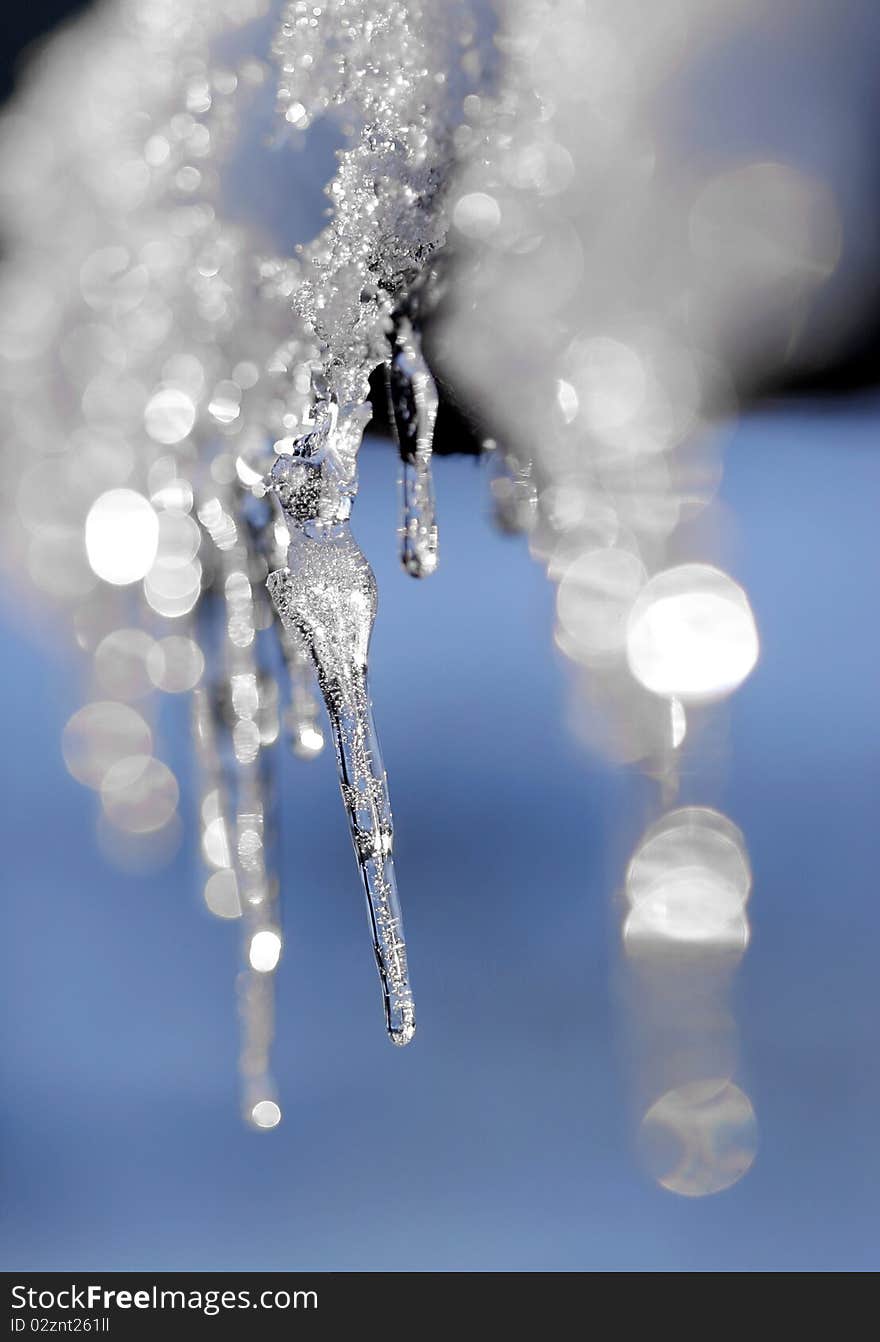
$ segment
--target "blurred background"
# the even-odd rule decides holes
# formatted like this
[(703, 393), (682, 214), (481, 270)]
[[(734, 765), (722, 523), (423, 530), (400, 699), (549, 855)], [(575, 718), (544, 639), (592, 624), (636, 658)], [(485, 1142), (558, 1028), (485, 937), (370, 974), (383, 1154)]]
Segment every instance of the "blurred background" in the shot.
[[(878, 776), (876, 503), (878, 495), (876, 45), (879, 25), (871, 4), (787, 3), (784, 24), (724, 46), (689, 88), (688, 141), (737, 154), (771, 150), (824, 184), (836, 203), (841, 257), (791, 360), (737, 361), (740, 416), (728, 426), (710, 550), (748, 594), (761, 639), (760, 660), (734, 696), (711, 711), (696, 750), (677, 767), (676, 805), (712, 807), (734, 824), (751, 869), (748, 945), (661, 965), (621, 950), (627, 865), (658, 812), (658, 781), (596, 749), (554, 638), (555, 592), (523, 540), (491, 526), (492, 462), (471, 455), (479, 436), (460, 427), (435, 471), (444, 558), (424, 587), (403, 576), (394, 550), (396, 453), (382, 436), (364, 444), (355, 531), (380, 583), (371, 680), (396, 815), (396, 856), (421, 1025), (411, 1049), (391, 1050), (378, 1024), (375, 977), (332, 759), (304, 762), (275, 747), (286, 951), (279, 974), (275, 1073), (284, 1119), (268, 1134), (243, 1127), (237, 1094), (236, 931), (205, 910), (187, 696), (162, 697), (155, 735), (181, 784), (182, 839), (163, 868), (134, 875), (110, 866), (96, 830), (96, 799), (67, 773), (59, 744), (64, 725), (83, 700), (82, 669), (11, 572), (2, 583), (6, 764), (1, 822), (6, 875), (4, 954), (3, 1262), (8, 1269), (863, 1270), (877, 1267), (878, 1159), (876, 809)], [(22, 45), (63, 17), (61, 7), (33, 5), (7, 43), (6, 92)]]

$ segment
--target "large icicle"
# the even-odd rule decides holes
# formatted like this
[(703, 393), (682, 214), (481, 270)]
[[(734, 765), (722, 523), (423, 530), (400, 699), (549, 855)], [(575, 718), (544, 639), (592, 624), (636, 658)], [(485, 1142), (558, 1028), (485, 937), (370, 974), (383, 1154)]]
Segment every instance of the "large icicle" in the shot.
[(376, 582), (371, 567), (352, 536), (348, 521), (356, 483), (355, 456), (365, 417), (359, 408), (338, 420), (336, 404), (320, 413), (316, 430), (294, 443), (292, 454), (277, 458), (266, 484), (279, 498), (290, 535), (287, 567), (270, 573), (267, 585), (283, 625), (301, 639), (312, 655), (335, 739), (341, 789), (366, 896), (374, 948), (382, 985), (387, 1028), (394, 1044), (408, 1044), (415, 1030), (414, 1004), (408, 980), (406, 953), (392, 857), (393, 831), (387, 785), (372, 714), (367, 676), (368, 648), (377, 606)]

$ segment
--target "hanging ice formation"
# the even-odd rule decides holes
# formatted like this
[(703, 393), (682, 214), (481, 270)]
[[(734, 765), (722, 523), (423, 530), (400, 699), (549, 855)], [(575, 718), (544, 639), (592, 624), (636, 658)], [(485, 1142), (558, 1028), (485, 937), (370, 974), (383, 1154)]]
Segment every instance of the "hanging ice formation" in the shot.
[[(667, 538), (712, 497), (715, 475), (690, 457), (728, 387), (717, 270), (737, 248), (717, 249), (711, 286), (701, 281), (686, 215), (691, 199), (655, 154), (654, 60), (665, 70), (675, 3), (657, 0), (633, 28), (627, 7), (512, 2), (499, 7), (491, 66), (468, 0), (108, 0), (52, 41), (0, 125), (0, 449), (7, 508), (0, 546), (70, 620), (77, 646), (90, 656), (93, 699), (66, 724), (63, 746), (70, 773), (101, 795), (103, 842), (175, 839), (178, 783), (162, 760), (150, 690), (192, 694), (207, 908), (243, 928), (243, 969), (239, 981), (245, 1114), (260, 1129), (281, 1120), (269, 1069), (273, 975), (283, 953), (281, 908), (287, 874), (276, 875), (270, 746), (283, 732), (297, 757), (311, 760), (325, 745), (319, 697), (325, 703), (393, 1041), (405, 1045), (416, 1024), (393, 867), (391, 806), (370, 706), (367, 659), (377, 597), (373, 575), (349, 528), (372, 374), (385, 367), (390, 420), (401, 461), (401, 562), (408, 575), (429, 576), (439, 556), (430, 461), (438, 395), (420, 344), (420, 313), (436, 306), (440, 266), (450, 300), (431, 334), (445, 377), (498, 436), (492, 485), (497, 525), (522, 533), (558, 588), (556, 640), (601, 708), (612, 754), (663, 775), (671, 800), (691, 702), (731, 692), (755, 662), (758, 641), (744, 592), (719, 570), (692, 563), (664, 571)], [(317, 120), (336, 117), (345, 145), (328, 186), (327, 226), (292, 255), (268, 254), (256, 229), (231, 219), (223, 180), (235, 148), (260, 119), (267, 92), (281, 134), (297, 146)], [(680, 657), (672, 613), (695, 610), (685, 630), (721, 628), (701, 659)], [(272, 160), (273, 192), (290, 192), (283, 151)], [(262, 59), (267, 17), (273, 26), (272, 64)], [(681, 239), (673, 265), (656, 238)], [(606, 59), (626, 77), (593, 78)], [(718, 343), (706, 360), (703, 335), (719, 326)], [(454, 244), (435, 262), (450, 223)]]
[(402, 315), (396, 323), (391, 356), (386, 365), (390, 420), (401, 458), (401, 561), (405, 571), (419, 579), (434, 572), (438, 562), (438, 530), (436, 521), (431, 463), (433, 435), (437, 415), (438, 399), (432, 375), (422, 354), (418, 337), (409, 318)]
[(429, 463), (438, 396), (410, 320), (396, 313), (444, 236), (441, 196), (451, 145), (445, 78), (425, 67), (426, 44), (437, 54), (449, 46), (456, 5), (435, 16), (426, 3), (377, 5), (338, 0), (318, 12), (301, 3), (289, 6), (276, 46), (284, 71), (308, 70), (308, 78), (282, 88), (286, 118), (301, 128), (309, 124), (317, 105), (339, 100), (362, 117), (360, 141), (344, 153), (329, 193), (337, 208), (327, 229), (306, 252), (294, 300), (305, 327), (315, 335), (320, 356), (312, 368), (308, 432), (284, 442), (264, 486), (278, 500), (289, 537), (286, 564), (269, 574), (268, 588), (288, 638), (311, 655), (331, 725), (343, 798), (366, 899), (389, 1036), (403, 1046), (414, 1036), (415, 1017), (393, 861), (393, 827), (388, 788), (370, 703), (367, 664), (376, 604), (375, 576), (350, 531), (349, 518), (357, 486), (356, 456), (370, 412), (366, 405), (369, 375), (380, 362), (386, 363), (391, 407), (403, 468), (402, 563), (414, 577), (426, 576), (436, 568), (437, 534)]
[[(376, 604), (375, 580), (349, 529), (371, 374), (385, 365), (403, 476), (402, 563), (409, 574), (425, 577), (437, 566), (437, 539), (429, 459), (438, 396), (419, 344), (415, 289), (430, 284), (429, 264), (446, 236), (444, 199), (462, 101), (479, 75), (475, 27), (468, 0), (328, 0), (274, 4), (258, 0), (130, 0), (106, 5), (54, 40), (2, 126), (0, 174), (6, 252), (0, 344), (6, 437), (27, 449), (19, 497), (27, 566), (36, 582), (72, 612), (76, 641), (94, 657), (95, 694), (64, 731), (70, 771), (100, 792), (104, 811), (132, 837), (177, 826), (175, 777), (158, 759), (155, 724), (136, 704), (148, 688), (193, 693), (192, 728), (200, 774), (200, 823), (208, 909), (242, 926), (244, 962), (239, 984), (245, 1114), (257, 1127), (272, 1128), (281, 1119), (268, 1064), (273, 1028), (272, 979), (283, 950), (280, 888), (273, 857), (273, 784), (267, 747), (281, 734), (301, 760), (319, 755), (325, 742), (319, 694), (326, 706), (393, 1042), (406, 1045), (416, 1027), (393, 863), (391, 809), (369, 696), (367, 657)], [(242, 129), (273, 84), (280, 138), (301, 142), (315, 120), (337, 116), (346, 142), (326, 191), (330, 206), (324, 230), (290, 256), (268, 255), (251, 229), (226, 218), (223, 174)], [(268, 13), (275, 23), (270, 63), (250, 53)]]
[(310, 651), (333, 731), (342, 793), (367, 900), (373, 943), (381, 978), (388, 1031), (393, 1043), (404, 1045), (413, 1037), (415, 1022), (392, 856), (393, 832), (387, 784), (372, 716), (367, 675), (369, 643), (376, 611), (376, 584), (372, 569), (350, 532), (349, 521), (356, 455), (363, 418), (354, 413), (341, 425), (334, 404), (313, 432), (298, 441), (291, 455), (277, 459), (267, 484), (279, 499), (291, 535), (286, 566), (271, 573), (267, 584), (282, 623)]

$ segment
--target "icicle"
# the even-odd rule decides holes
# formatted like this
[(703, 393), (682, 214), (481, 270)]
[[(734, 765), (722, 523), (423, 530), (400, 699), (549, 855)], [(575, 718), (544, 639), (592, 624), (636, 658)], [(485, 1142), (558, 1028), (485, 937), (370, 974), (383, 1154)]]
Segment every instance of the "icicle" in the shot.
[(342, 793), (365, 891), (375, 953), (381, 979), (388, 1032), (393, 1042), (403, 1046), (413, 1037), (415, 1022), (392, 856), (392, 820), (386, 780), (374, 724), (367, 680), (368, 649), (376, 608), (376, 583), (371, 567), (351, 534), (348, 519), (356, 485), (355, 458), (364, 416), (357, 410), (338, 424), (335, 404), (316, 430), (295, 444), (292, 455), (277, 458), (266, 485), (277, 494), (290, 532), (288, 566), (270, 573), (267, 585), (283, 625), (303, 641), (312, 656), (334, 735)]
[(392, 356), (385, 367), (390, 419), (402, 462), (401, 496), (402, 518), (400, 530), (402, 565), (407, 572), (418, 579), (435, 572), (438, 561), (438, 536), (431, 465), (433, 435), (437, 412), (438, 398), (435, 383), (422, 354), (418, 336), (407, 318), (401, 317), (396, 324)]
[(214, 542), (216, 567), (213, 595), (220, 608), (212, 624), (215, 638), (219, 634), (224, 675), (213, 706), (200, 706), (206, 742), (212, 720), (215, 728), (209, 751), (220, 762), (225, 833), (228, 837), (228, 861), (242, 923), (244, 969), (239, 979), (239, 1005), (242, 1037), (240, 1061), (246, 1117), (258, 1128), (271, 1128), (281, 1120), (269, 1067), (269, 1052), (274, 1030), (274, 973), (283, 949), (278, 907), (278, 882), (266, 862), (267, 834), (263, 748), (278, 736), (273, 720), (277, 705), (260, 670), (256, 651), (257, 607), (250, 578), (246, 520), (230, 498), (209, 497), (199, 509), (198, 516)]
[(531, 461), (521, 462), (510, 453), (503, 453), (500, 448), (493, 447), (493, 476), (490, 487), (493, 501), (494, 521), (499, 530), (511, 535), (528, 534), (534, 527), (537, 515), (538, 494), (534, 479), (533, 465)]
[(243, 1086), (242, 1103), (245, 1119), (258, 1129), (269, 1129), (277, 1126), (281, 1118), (281, 1110), (275, 1098), (275, 1088), (270, 1069), (270, 1050), (274, 1035), (274, 996), (272, 975), (248, 969), (242, 972), (238, 981), (239, 1014), (242, 1024), (242, 1040), (239, 1063)]
[(215, 697), (207, 687), (202, 685), (193, 691), (192, 726), (201, 781), (200, 822), (201, 847), (205, 862), (210, 871), (203, 890), (205, 904), (216, 917), (236, 918), (241, 916), (238, 882), (233, 865), (232, 830), (228, 789), (217, 739), (217, 708)]

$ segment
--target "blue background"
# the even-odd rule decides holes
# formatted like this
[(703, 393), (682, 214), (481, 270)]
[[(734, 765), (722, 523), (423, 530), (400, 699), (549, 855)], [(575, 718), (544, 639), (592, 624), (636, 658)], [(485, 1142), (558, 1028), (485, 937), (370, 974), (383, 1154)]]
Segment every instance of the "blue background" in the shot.
[[(878, 824), (877, 407), (771, 412), (742, 422), (728, 450), (723, 494), (737, 526), (729, 567), (749, 590), (762, 634), (762, 661), (729, 706), (726, 763), (709, 799), (744, 828), (754, 869), (752, 940), (733, 989), (743, 1060), (737, 1077), (757, 1111), (760, 1149), (750, 1173), (726, 1193), (691, 1201), (659, 1189), (640, 1169), (613, 896), (650, 806), (651, 784), (588, 755), (566, 729), (566, 673), (552, 649), (552, 591), (522, 542), (499, 537), (488, 524), (485, 469), (463, 458), (438, 463), (442, 569), (422, 586), (401, 574), (395, 554), (395, 466), (390, 448), (366, 447), (355, 528), (376, 570), (382, 597), (373, 650), (373, 691), (395, 806), (398, 864), (421, 1027), (412, 1048), (387, 1045), (362, 903), (330, 755), (306, 765), (281, 752), (283, 892), (287, 943), (280, 974), (276, 1067), (285, 1119), (275, 1132), (253, 1133), (240, 1123), (236, 1085), (237, 1029), (232, 991), (239, 932), (203, 912), (200, 863), (192, 837), (160, 876), (128, 877), (107, 868), (94, 840), (95, 798), (66, 775), (58, 746), (62, 725), (81, 700), (76, 671), (10, 614), (16, 595), (7, 584), (3, 619), (5, 787), (0, 824), (6, 897), (3, 936), (3, 1265), (8, 1269), (833, 1269), (878, 1267)], [(166, 753), (188, 780), (182, 802), (188, 836), (196, 832), (185, 701), (166, 699), (162, 731)]]

